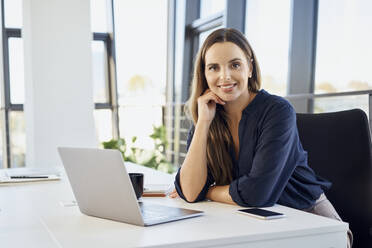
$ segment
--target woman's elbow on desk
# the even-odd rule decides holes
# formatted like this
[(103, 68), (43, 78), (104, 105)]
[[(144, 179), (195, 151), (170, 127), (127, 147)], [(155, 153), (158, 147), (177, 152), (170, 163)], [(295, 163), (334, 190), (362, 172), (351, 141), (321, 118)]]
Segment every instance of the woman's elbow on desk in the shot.
[(183, 176), (182, 171), (182, 169), (180, 174), (179, 181), (179, 187), (178, 191), (182, 191), (177, 193), (182, 194), (184, 199), (189, 203), (196, 202), (200, 195), (203, 190), (203, 187), (205, 187), (205, 184), (206, 178), (196, 180), (192, 177), (187, 177)]
[(188, 202), (188, 203), (192, 203), (196, 202), (197, 199), (200, 192), (199, 193), (195, 193), (186, 191), (186, 193), (183, 189), (183, 192), (184, 200)]
[(269, 207), (273, 206), (276, 202), (272, 200), (268, 199), (268, 197), (266, 196), (253, 196), (255, 195), (247, 196), (248, 195), (244, 196), (245, 195), (241, 196), (238, 206), (239, 205), (243, 207)]
[[(176, 190), (177, 196), (181, 197), (183, 199), (187, 202), (189, 203), (193, 203), (197, 201), (198, 195), (199, 197), (200, 192), (196, 193), (191, 191), (191, 190), (187, 188), (185, 190), (185, 186), (181, 186), (181, 183), (179, 183), (177, 188), (177, 184), (176, 186)], [(171, 197), (174, 198), (176, 197)]]
[(254, 191), (247, 189), (238, 190), (239, 187), (236, 185), (230, 185), (229, 193), (233, 201), (237, 204), (243, 207), (268, 207), (273, 206), (276, 202), (275, 197), (269, 195), (271, 194), (266, 192), (261, 191), (261, 192)]
[(224, 185), (222, 186), (213, 186), (209, 187), (207, 194), (207, 199), (214, 201), (235, 205), (237, 204), (232, 198), (229, 192), (229, 185)]
[(178, 193), (176, 189), (174, 189), (170, 194), (169, 192), (169, 197), (171, 198), (175, 198), (180, 197), (186, 201), (190, 203), (192, 203), (196, 202), (196, 198), (194, 201), (189, 201), (184, 197), (186, 196), (181, 197)]

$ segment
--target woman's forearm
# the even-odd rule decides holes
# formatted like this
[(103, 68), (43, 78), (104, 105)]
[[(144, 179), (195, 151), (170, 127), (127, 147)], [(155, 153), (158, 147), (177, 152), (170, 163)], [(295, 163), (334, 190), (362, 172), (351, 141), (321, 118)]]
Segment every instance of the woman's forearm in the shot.
[(207, 195), (207, 199), (218, 202), (231, 204), (233, 205), (237, 205), (232, 199), (229, 193), (229, 185), (226, 185), (222, 186), (211, 186), (208, 191)]
[(189, 148), (185, 159), (182, 165), (180, 172), (180, 184), (184, 195), (187, 200), (191, 202), (195, 200), (201, 191), (204, 186), (206, 182), (207, 176), (207, 160), (206, 156), (207, 138), (209, 127), (209, 123), (200, 122), (196, 124), (194, 133), (192, 141)]

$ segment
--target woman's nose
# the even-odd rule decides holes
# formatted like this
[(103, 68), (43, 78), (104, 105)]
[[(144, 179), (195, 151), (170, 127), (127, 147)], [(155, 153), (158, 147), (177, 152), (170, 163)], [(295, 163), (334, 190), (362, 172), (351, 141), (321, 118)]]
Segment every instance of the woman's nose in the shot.
[(231, 75), (229, 70), (227, 69), (223, 69), (225, 70), (221, 70), (220, 78), (221, 80), (230, 81), (231, 79)]

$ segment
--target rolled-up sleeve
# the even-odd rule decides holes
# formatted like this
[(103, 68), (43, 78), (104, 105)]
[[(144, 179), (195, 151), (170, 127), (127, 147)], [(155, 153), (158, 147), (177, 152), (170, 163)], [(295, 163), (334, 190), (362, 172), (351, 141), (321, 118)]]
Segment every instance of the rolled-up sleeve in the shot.
[[(197, 202), (205, 200), (209, 188), (213, 183), (214, 182), (213, 177), (209, 171), (208, 170), (208, 174), (206, 182), (204, 186), (201, 191), (197, 197), (193, 202)], [(176, 175), (175, 182), (175, 188), (180, 197), (186, 201), (191, 203), (191, 202), (187, 200), (183, 194), (182, 189), (180, 183), (180, 169), (179, 169)]]
[[(201, 191), (197, 197), (193, 202), (196, 202), (205, 200), (209, 187), (214, 183), (214, 179), (208, 167), (208, 173), (206, 182), (204, 186)], [(185, 197), (183, 194), (182, 189), (180, 183), (180, 172), (181, 168), (180, 167), (176, 175), (174, 185), (175, 183), (175, 188), (179, 196), (186, 201), (189, 202)], [(191, 143), (194, 131), (194, 127), (192, 127), (189, 132), (188, 135), (187, 142), (187, 146), (186, 148), (188, 152), (188, 150)]]
[(230, 184), (229, 191), (232, 198), (238, 205), (245, 206), (265, 207), (274, 205), (278, 200), (296, 166), (296, 162), (295, 149), (297, 149), (298, 137), (295, 112), (293, 108), (289, 103), (285, 104), (273, 105), (267, 112), (262, 125), (258, 129), (258, 135), (257, 142), (250, 172), (236, 179)]

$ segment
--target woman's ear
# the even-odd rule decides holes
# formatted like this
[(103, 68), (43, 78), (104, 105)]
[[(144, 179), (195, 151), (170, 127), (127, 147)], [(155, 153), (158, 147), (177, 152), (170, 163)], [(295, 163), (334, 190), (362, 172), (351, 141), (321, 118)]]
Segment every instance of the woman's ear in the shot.
[(252, 76), (253, 71), (254, 67), (253, 60), (251, 57), (250, 62), (249, 66), (250, 64), (249, 68), (249, 78), (253, 77)]

